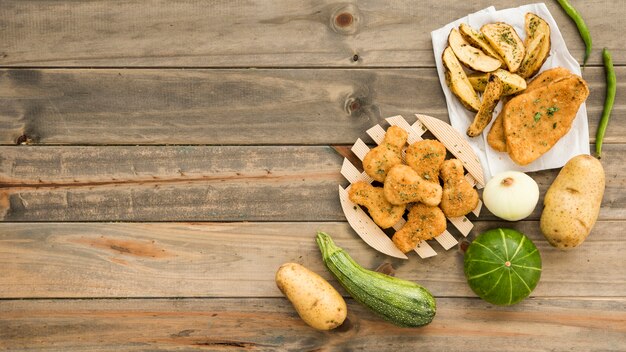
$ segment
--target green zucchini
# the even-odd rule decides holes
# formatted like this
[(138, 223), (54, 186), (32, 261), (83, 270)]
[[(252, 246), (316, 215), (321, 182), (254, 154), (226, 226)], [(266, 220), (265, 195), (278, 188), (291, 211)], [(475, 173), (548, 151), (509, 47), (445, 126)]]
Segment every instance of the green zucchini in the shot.
[(358, 264), (342, 249), (334, 244), (330, 236), (323, 232), (318, 232), (316, 240), (321, 251), (324, 262), (329, 270), (353, 298), (373, 311), (386, 320), (403, 327), (416, 327), (428, 324), (433, 320), (436, 310), (436, 303), (434, 298), (428, 290), (415, 283), (365, 269)]

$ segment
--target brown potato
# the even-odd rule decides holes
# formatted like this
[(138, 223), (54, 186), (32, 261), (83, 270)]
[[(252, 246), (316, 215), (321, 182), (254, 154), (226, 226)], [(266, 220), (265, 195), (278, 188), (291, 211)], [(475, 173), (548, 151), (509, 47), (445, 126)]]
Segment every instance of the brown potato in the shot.
[(540, 221), (540, 227), (543, 234), (551, 245), (560, 249), (571, 249), (581, 244), (590, 233), (598, 217), (605, 187), (605, 176), (603, 168), (600, 162), (590, 155), (580, 155), (571, 159), (562, 169), (546, 193), (544, 200), (544, 207)]
[(346, 318), (347, 314), (347, 307), (344, 299), (325, 279), (301, 265), (296, 263), (284, 263), (278, 270), (275, 277), (276, 284), (280, 290), (289, 300), (293, 305), (299, 315), (305, 323), (314, 328), (320, 330), (328, 330), (333, 329), (341, 325)]

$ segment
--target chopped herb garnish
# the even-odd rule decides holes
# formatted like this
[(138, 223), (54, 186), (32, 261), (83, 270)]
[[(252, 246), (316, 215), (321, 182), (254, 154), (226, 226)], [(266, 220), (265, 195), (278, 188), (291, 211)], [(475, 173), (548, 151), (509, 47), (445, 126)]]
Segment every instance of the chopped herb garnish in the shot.
[(534, 116), (534, 121), (537, 122), (539, 121), (541, 117), (541, 113), (540, 112), (536, 112)]
[(501, 33), (500, 38), (503, 41), (508, 44), (512, 46), (515, 46), (516, 44), (515, 40), (512, 38), (511, 33), (507, 31), (508, 32), (505, 32)]
[(530, 37), (534, 36), (536, 30), (539, 24), (539, 22), (536, 18), (532, 18), (529, 25)]
[(554, 124), (553, 122), (553, 129), (556, 129), (557, 125), (556, 121)]
[(559, 108), (555, 106), (547, 108), (547, 112), (548, 116), (553, 116), (555, 112), (559, 111)]
[(535, 99), (533, 102), (534, 104), (538, 104), (539, 103), (541, 99), (537, 98), (539, 99)]
[(423, 156), (423, 159), (428, 159), (434, 157), (439, 157), (439, 153), (428, 153)]

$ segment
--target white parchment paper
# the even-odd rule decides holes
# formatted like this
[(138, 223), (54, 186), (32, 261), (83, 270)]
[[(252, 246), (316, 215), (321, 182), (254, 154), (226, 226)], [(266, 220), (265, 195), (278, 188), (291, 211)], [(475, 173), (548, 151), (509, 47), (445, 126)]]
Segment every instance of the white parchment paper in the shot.
[[(525, 40), (524, 17), (527, 12), (533, 12), (545, 20), (551, 28), (551, 45), (550, 54), (540, 71), (559, 66), (569, 69), (573, 73), (581, 75), (580, 65), (570, 54), (554, 19), (543, 2), (498, 11), (492, 6), (457, 20), (431, 33), (436, 64), (440, 82), (445, 94), (451, 125), (464, 136), (475, 115), (466, 109), (451, 91), (445, 81), (445, 71), (442, 61), (442, 54), (447, 46), (447, 39), (451, 29), (456, 28), (462, 23), (466, 23), (478, 30), (484, 24), (495, 22), (505, 22), (514, 27), (521, 39)], [(502, 171), (513, 170), (528, 172), (562, 167), (569, 159), (580, 154), (589, 154), (590, 150), (586, 104), (582, 104), (573, 123), (570, 131), (554, 145), (552, 149), (530, 164), (525, 166), (519, 166), (510, 159), (507, 153), (497, 152), (488, 145), (486, 138), (492, 124), (502, 107), (500, 102), (494, 112), (494, 117), (481, 136), (472, 138), (467, 137), (480, 160), (484, 171), (486, 181), (496, 174)]]

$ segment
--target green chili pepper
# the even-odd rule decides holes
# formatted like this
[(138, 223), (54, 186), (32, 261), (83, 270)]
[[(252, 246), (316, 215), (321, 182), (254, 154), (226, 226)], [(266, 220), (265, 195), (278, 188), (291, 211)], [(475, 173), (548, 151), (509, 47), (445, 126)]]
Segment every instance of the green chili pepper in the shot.
[(557, 0), (566, 13), (575, 23), (577, 27), (581, 37), (585, 44), (586, 48), (583, 63), (584, 68), (591, 53), (592, 49), (592, 41), (589, 30), (579, 12), (570, 4), (568, 0)]
[(598, 158), (601, 158), (601, 154), (602, 144), (612, 109), (616, 92), (616, 77), (610, 52), (605, 47), (603, 50), (603, 58), (606, 75), (606, 94), (603, 112), (602, 116), (600, 120), (596, 136), (596, 153)]

